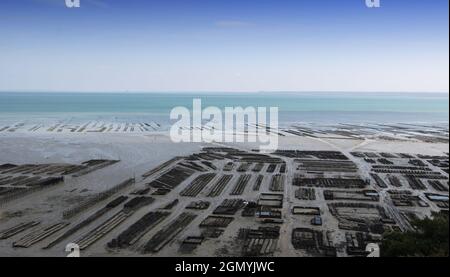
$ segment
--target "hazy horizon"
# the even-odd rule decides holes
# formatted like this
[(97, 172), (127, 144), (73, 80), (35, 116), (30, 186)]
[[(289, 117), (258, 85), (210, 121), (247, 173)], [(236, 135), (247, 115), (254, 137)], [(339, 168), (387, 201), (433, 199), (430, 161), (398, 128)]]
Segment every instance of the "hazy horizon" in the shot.
[(420, 94), (429, 96), (432, 95), (449, 95), (449, 91), (415, 91), (411, 92), (405, 91), (193, 91), (130, 91), (107, 91), (103, 90), (95, 91), (72, 91), (68, 90), (64, 91), (38, 90), (21, 90), (23, 91), (15, 90), (0, 90), (0, 93), (48, 93), (75, 94), (143, 94), (212, 94), (210, 95), (217, 94), (217, 95), (224, 94), (337, 94), (362, 94), (367, 95), (372, 94), (395, 95), (405, 95), (409, 94), (414, 95), (420, 95)]

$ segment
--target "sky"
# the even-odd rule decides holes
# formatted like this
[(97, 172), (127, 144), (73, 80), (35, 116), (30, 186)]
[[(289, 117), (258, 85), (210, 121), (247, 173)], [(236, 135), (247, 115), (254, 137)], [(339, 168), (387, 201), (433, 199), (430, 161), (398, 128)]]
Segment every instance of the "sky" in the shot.
[(449, 91), (449, 0), (381, 0), (381, 7), (368, 9), (364, 0), (123, 0), (81, 0), (81, 8), (68, 9), (64, 0), (0, 0), (0, 91), (97, 92), (131, 91), (136, 92), (246, 92), (269, 91), (444, 92)]

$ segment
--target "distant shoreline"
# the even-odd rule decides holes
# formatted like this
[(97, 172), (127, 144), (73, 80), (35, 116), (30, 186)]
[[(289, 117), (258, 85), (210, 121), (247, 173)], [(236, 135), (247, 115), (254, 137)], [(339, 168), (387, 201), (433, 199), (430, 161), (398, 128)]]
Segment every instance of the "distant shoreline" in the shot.
[(234, 95), (232, 96), (241, 95), (288, 95), (292, 96), (299, 95), (322, 95), (343, 96), (347, 95), (358, 96), (404, 96), (411, 95), (415, 96), (419, 95), (436, 96), (444, 96), (449, 97), (449, 92), (417, 91), (418, 92), (386, 91), (379, 92), (375, 91), (194, 91), (196, 90), (188, 91), (56, 91), (38, 90), (34, 91), (20, 90), (1, 90), (0, 94), (13, 94), (11, 93), (20, 94), (81, 94), (85, 95), (94, 94), (126, 94), (130, 95), (135, 94), (168, 95), (176, 95), (180, 94), (185, 95)]

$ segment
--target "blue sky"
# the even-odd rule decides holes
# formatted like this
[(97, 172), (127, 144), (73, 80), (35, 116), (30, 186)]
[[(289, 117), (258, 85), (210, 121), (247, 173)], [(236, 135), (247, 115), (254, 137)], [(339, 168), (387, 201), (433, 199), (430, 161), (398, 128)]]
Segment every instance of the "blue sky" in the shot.
[(0, 0), (0, 91), (7, 91), (261, 91), (373, 91), (448, 92), (449, 57), (448, 0), (381, 0), (382, 8), (368, 9), (364, 0), (109, 0), (81, 0), (81, 9), (67, 9), (63, 0)]

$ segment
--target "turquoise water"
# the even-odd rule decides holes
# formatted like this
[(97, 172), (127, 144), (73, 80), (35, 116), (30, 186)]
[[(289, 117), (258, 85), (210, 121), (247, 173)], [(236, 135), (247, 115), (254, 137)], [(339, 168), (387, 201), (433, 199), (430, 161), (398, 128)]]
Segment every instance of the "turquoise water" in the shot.
[(226, 107), (247, 106), (262, 107), (279, 107), (281, 121), (326, 122), (370, 122), (374, 121), (385, 122), (448, 122), (449, 112), (449, 99), (448, 94), (396, 94), (338, 93), (266, 93), (244, 94), (227, 93), (215, 94), (173, 93), (168, 94), (122, 93), (0, 93), (0, 119), (9, 119), (29, 117), (63, 117), (67, 116), (104, 118), (111, 117), (140, 117), (153, 116), (162, 120), (167, 119), (171, 109), (177, 106), (191, 107), (193, 98), (202, 98), (204, 108), (209, 106)]

